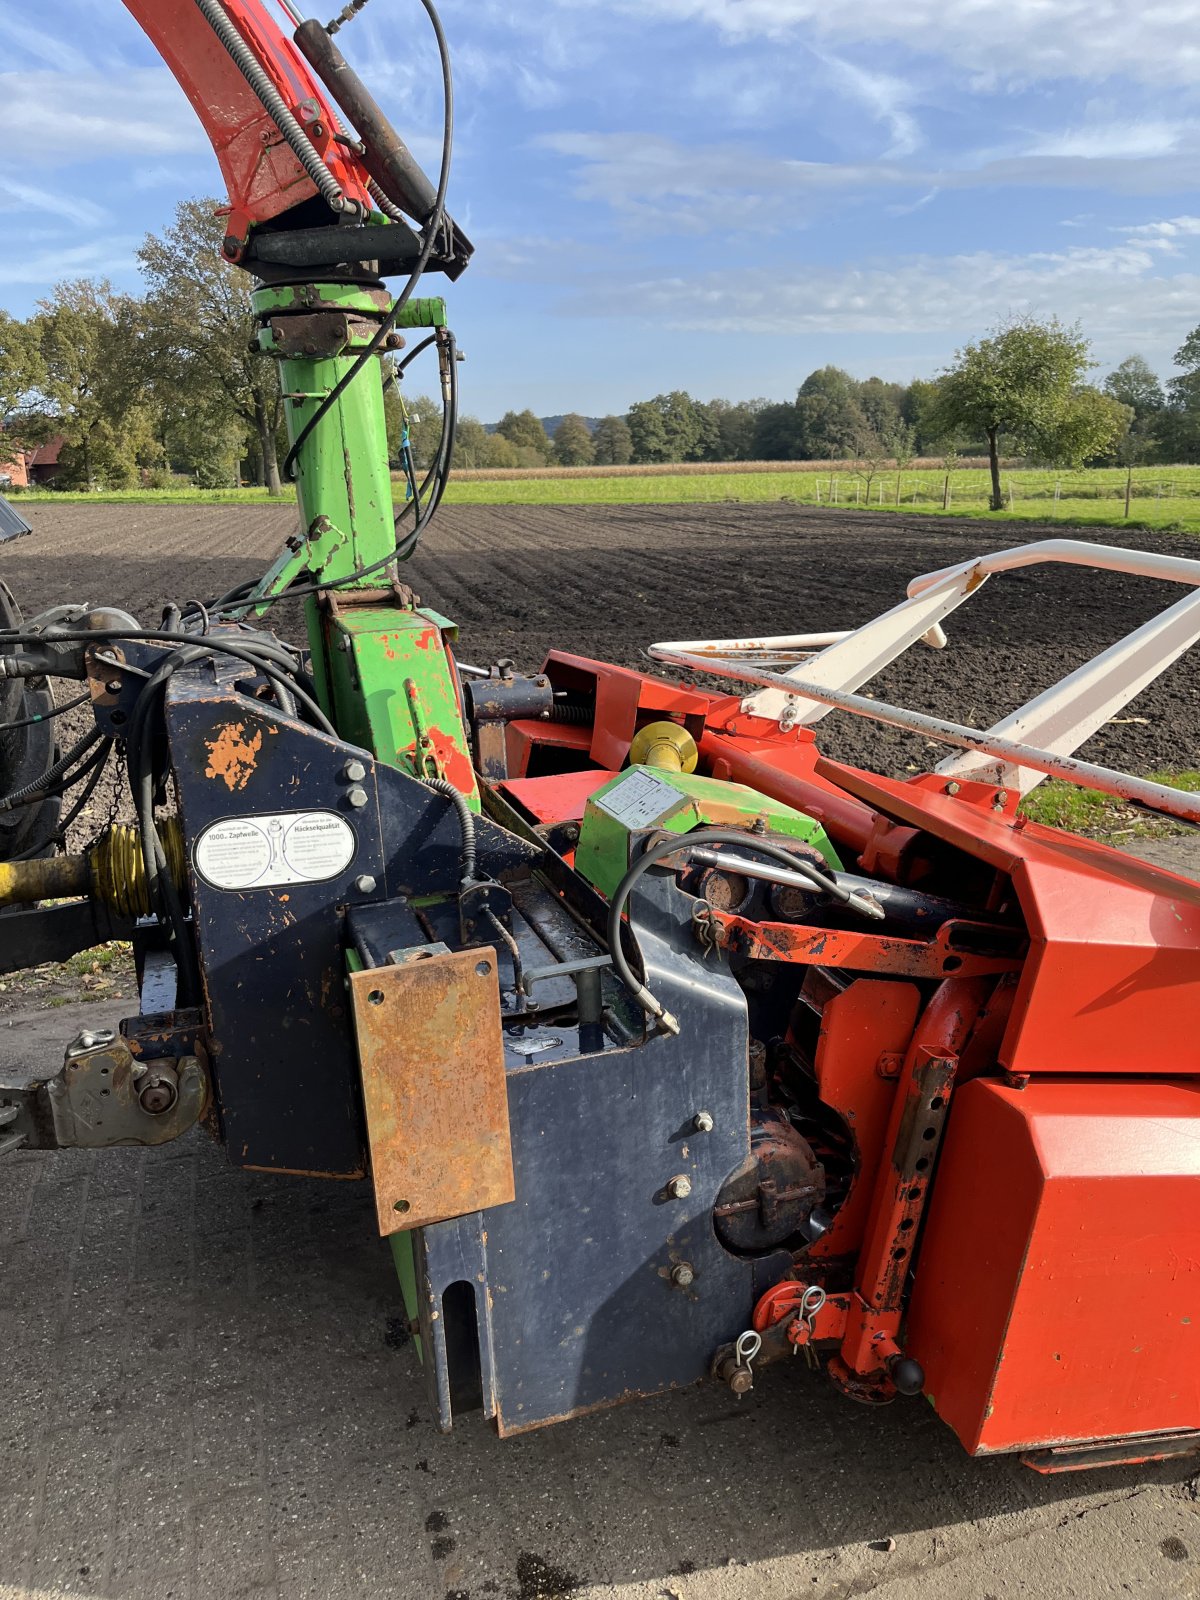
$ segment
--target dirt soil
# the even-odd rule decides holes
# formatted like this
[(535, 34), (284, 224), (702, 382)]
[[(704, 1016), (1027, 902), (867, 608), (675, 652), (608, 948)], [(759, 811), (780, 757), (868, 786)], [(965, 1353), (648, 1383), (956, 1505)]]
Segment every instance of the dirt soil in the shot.
[[(823, 630), (856, 626), (902, 598), (908, 578), (991, 549), (1061, 534), (1053, 525), (1004, 526), (778, 505), (462, 508), (444, 509), (406, 575), (423, 599), (460, 624), (462, 658), (485, 664), (503, 655), (532, 670), (552, 646), (645, 668), (644, 647), (655, 640)], [(877, 696), (981, 727), (1013, 708), (1178, 597), (1173, 585), (1063, 567), (1025, 570), (996, 579), (948, 620), (949, 648), (940, 653), (917, 646), (873, 682)], [(153, 623), (164, 600), (206, 599), (259, 572), (296, 523), (293, 508), (37, 506), (28, 509), (35, 535), (3, 548), (0, 569), (27, 613), (71, 598), (115, 603)], [(1135, 771), (1200, 766), (1200, 705), (1186, 665), (1166, 674), (1081, 751), (1091, 759)], [(940, 748), (835, 712), (824, 723), (821, 741), (830, 754), (878, 770), (900, 773), (936, 762)], [(1184, 534), (1130, 532), (1124, 543), (1157, 552), (1197, 555), (1200, 545)], [(277, 608), (278, 627), (298, 639), (296, 605)], [(1112, 529), (1071, 536), (1116, 543)]]

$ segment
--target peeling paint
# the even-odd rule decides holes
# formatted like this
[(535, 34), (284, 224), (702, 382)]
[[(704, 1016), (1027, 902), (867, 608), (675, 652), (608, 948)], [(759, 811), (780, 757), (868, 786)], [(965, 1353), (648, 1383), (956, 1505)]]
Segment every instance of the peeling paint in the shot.
[(257, 729), (250, 738), (246, 738), (244, 722), (223, 725), (214, 738), (205, 742), (210, 755), (205, 774), (210, 779), (223, 781), (231, 792), (244, 789), (255, 768), (258, 753), (262, 745), (262, 731)]

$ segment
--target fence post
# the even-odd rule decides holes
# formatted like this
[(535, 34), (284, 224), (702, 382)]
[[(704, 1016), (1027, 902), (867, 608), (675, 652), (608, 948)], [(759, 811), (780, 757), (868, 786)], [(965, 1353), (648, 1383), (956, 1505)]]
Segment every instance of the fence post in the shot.
[(1125, 488), (1124, 507), (1124, 516), (1127, 520), (1130, 515), (1131, 492), (1132, 482), (1132, 468), (1130, 464), (1127, 468), (1127, 475)]
[(833, 504), (837, 504), (837, 486), (838, 482), (837, 478), (831, 475), (831, 482), (830, 499)]
[(1056, 480), (1054, 495), (1054, 505), (1056, 512), (1059, 504), (1061, 489), (1061, 480)]
[(815, 492), (815, 504), (821, 505), (821, 494), (819, 478), (815, 473), (813, 476)]
[(1014, 496), (1011, 475), (1008, 482), (1008, 491), (1009, 509), (1011, 513), (1014, 508)]

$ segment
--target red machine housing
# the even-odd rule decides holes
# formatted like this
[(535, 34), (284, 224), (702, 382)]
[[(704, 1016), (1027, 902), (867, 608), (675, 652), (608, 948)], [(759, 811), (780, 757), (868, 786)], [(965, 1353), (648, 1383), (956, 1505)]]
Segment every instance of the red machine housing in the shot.
[(1052, 1078), (1030, 1082), (1023, 1090), (980, 1078), (957, 1090), (927, 1215), (907, 1324), (907, 1348), (925, 1368), (927, 1396), (972, 1454), (1054, 1447), (1111, 1437), (1167, 1434), (1200, 1428), (1200, 1317), (1187, 1314), (1200, 1303), (1200, 1086), (1185, 1080)]
[[(848, 866), (916, 886), (952, 867), (992, 907), (1016, 900), (1028, 943), (1006, 972), (942, 948), (944, 967), (918, 966), (899, 940), (879, 941), (872, 962), (831, 934), (822, 961), (836, 966), (842, 948), (850, 984), (824, 1000), (813, 1068), (820, 1096), (848, 1129), (860, 1178), (827, 1233), (813, 1243), (796, 1277), (764, 1295), (754, 1322), (761, 1331), (793, 1315), (804, 1283), (836, 1283), (838, 1266), (853, 1261), (853, 1289), (834, 1288), (806, 1325), (792, 1321), (791, 1344), (823, 1346), (833, 1378), (862, 1400), (901, 1349), (924, 1367), (926, 1396), (972, 1454), (1019, 1450), (1044, 1470), (1166, 1454), (1200, 1436), (1200, 1080), (1200, 954), (1200, 885), (1091, 841), (1025, 822), (1009, 796), (976, 782), (947, 787), (931, 774), (902, 783), (823, 760), (810, 732), (746, 717), (739, 701), (556, 652), (543, 667), (556, 689), (595, 708), (591, 725), (514, 722), (508, 730), (509, 798), (534, 823), (578, 821), (590, 790), (619, 770), (639, 726), (668, 715), (694, 735), (704, 772), (748, 784), (821, 820)], [(938, 1164), (900, 1159), (915, 1124), (937, 1123), (943, 1140)], [(739, 948), (792, 961), (810, 961), (801, 938)], [(911, 978), (943, 976), (931, 998)]]

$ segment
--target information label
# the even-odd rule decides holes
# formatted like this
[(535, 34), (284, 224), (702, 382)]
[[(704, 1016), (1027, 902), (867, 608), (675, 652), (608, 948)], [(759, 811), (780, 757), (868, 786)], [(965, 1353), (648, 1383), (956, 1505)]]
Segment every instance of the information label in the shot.
[(354, 859), (357, 843), (353, 828), (345, 818), (325, 810), (263, 814), (223, 819), (209, 825), (200, 834), (193, 849), (193, 863), (199, 876), (215, 888), (232, 891), (326, 881), (340, 875)]
[(632, 831), (647, 828), (677, 808), (686, 798), (677, 788), (649, 770), (635, 769), (610, 791), (594, 797), (595, 805)]

